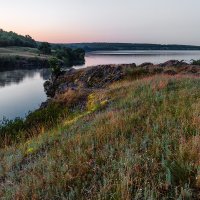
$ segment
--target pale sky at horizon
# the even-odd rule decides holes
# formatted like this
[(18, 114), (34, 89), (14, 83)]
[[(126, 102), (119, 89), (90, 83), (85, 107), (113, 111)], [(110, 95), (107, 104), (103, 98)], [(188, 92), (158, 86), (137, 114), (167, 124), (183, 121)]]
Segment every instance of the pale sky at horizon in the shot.
[(199, 27), (200, 14), (199, 10), (200, 6), (200, 0), (113, 0), (0, 0), (0, 28), (9, 31), (13, 31), (24, 35), (28, 34), (38, 41), (59, 42), (120, 42), (143, 43), (178, 44), (189, 44), (200, 45), (200, 25)]

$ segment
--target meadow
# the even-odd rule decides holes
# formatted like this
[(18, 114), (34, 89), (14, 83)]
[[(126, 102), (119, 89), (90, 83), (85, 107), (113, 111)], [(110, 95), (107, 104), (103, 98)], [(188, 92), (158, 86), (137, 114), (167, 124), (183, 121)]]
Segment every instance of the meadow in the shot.
[(0, 148), (0, 199), (107, 199), (119, 200), (162, 199), (200, 199), (200, 144), (200, 78), (186, 75), (154, 75), (135, 79), (130, 77), (112, 84), (106, 88), (97, 90), (88, 95), (85, 109), (75, 109), (73, 113), (67, 113), (48, 130), (41, 127), (40, 132), (28, 138)]
[(39, 50), (37, 48), (25, 47), (0, 47), (0, 57), (11, 57), (9, 56), (14, 57), (18, 56), (21, 57), (37, 57), (47, 59), (49, 58), (49, 55), (45, 55), (41, 54)]

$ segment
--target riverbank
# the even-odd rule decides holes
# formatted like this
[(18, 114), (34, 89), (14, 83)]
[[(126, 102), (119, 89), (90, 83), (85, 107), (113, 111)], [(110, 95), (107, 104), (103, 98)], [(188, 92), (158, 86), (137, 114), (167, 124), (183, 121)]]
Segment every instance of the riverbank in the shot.
[[(109, 85), (114, 82), (125, 79), (137, 79), (150, 76), (157, 75), (173, 75), (171, 76), (180, 75), (185, 75), (199, 77), (200, 75), (200, 65), (194, 65), (190, 64), (180, 61), (175, 60), (171, 60), (157, 65), (150, 63), (144, 63), (140, 65), (133, 64), (113, 65), (102, 65), (80, 69), (72, 69), (63, 73), (63, 74), (58, 77), (54, 77), (50, 80), (45, 82), (44, 86), (47, 96), (52, 97), (48, 102), (54, 101), (58, 101), (58, 99), (62, 99), (65, 93), (71, 90), (73, 91), (80, 90), (87, 90), (92, 91), (98, 89), (103, 88)], [(42, 104), (43, 106), (48, 104), (47, 102)], [(197, 61), (193, 63), (199, 64)]]
[[(11, 126), (11, 129), (4, 128), (2, 125), (2, 132), (9, 133), (9, 135), (16, 135), (13, 132), (18, 132), (18, 130), (22, 129), (29, 135), (29, 129), (34, 132), (40, 133), (42, 127), (55, 126), (50, 119), (57, 121), (60, 117), (62, 118), (66, 110), (73, 114), (74, 109), (80, 110), (85, 109), (89, 95), (96, 91), (100, 91), (103, 89), (116, 82), (126, 80), (135, 80), (140, 79), (145, 77), (149, 77), (157, 75), (180, 76), (186, 76), (199, 78), (200, 72), (199, 62), (195, 61), (194, 65), (185, 63), (185, 62), (175, 60), (171, 60), (157, 65), (150, 63), (144, 63), (140, 65), (133, 64), (113, 65), (102, 65), (96, 66), (80, 69), (71, 69), (67, 71), (62, 71), (59, 76), (52, 76), (49, 80), (44, 83), (44, 89), (48, 97), (47, 101), (42, 103), (39, 109), (30, 113), (25, 120), (20, 119), (22, 126), (14, 128), (14, 130), (11, 130), (15, 120), (7, 121), (6, 119), (5, 127)], [(62, 108), (66, 108), (62, 111)], [(7, 126), (6, 124), (10, 124)]]
[(200, 179), (198, 168), (199, 164), (199, 153), (200, 129), (199, 125), (200, 85), (200, 67), (177, 61), (169, 61), (158, 65), (147, 63), (138, 66), (134, 64), (126, 65), (106, 65), (77, 70), (71, 70), (49, 80), (45, 85), (46, 90), (51, 98), (38, 110), (32, 113), (24, 124), (18, 121), (18, 131), (11, 133), (14, 127), (10, 125), (7, 134), (1, 132), (0, 190), (0, 198), (9, 198), (30, 199), (33, 195), (35, 199), (53, 198), (80, 199), (104, 199), (112, 197), (116, 199), (143, 199), (147, 197), (154, 199), (166, 199), (170, 198), (199, 199)]
[(85, 63), (85, 54), (84, 50), (80, 49), (74, 49), (74, 50), (67, 48), (63, 48), (51, 49), (51, 45), (50, 48), (50, 52), (47, 54), (41, 53), (43, 52), (37, 49), (38, 48), (20, 47), (1, 47), (0, 50), (0, 71), (5, 71), (21, 69), (22, 70), (35, 69), (50, 68), (49, 60), (52, 58), (57, 58), (60, 66), (61, 67), (69, 68), (73, 66), (82, 65)]
[(8, 71), (20, 69), (26, 70), (37, 69), (49, 68), (50, 67), (48, 61), (49, 60), (45, 58), (45, 59), (37, 57), (26, 57), (14, 56), (11, 56), (7, 57), (0, 57), (0, 71)]
[(48, 58), (49, 60), (50, 56), (48, 55), (44, 55), (40, 54), (39, 50), (35, 48), (23, 47), (7, 47), (5, 48), (0, 48), (0, 71), (7, 71), (11, 70), (24, 69), (24, 70), (29, 69), (34, 69), (49, 68)]

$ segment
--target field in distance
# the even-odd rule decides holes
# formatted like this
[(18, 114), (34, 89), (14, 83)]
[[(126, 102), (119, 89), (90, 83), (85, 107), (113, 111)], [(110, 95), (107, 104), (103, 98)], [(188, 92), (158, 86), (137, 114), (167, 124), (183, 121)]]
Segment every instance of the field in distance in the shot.
[(37, 57), (45, 59), (49, 58), (49, 55), (45, 55), (40, 53), (40, 52), (37, 48), (23, 47), (0, 47), (0, 57), (18, 56), (23, 57)]

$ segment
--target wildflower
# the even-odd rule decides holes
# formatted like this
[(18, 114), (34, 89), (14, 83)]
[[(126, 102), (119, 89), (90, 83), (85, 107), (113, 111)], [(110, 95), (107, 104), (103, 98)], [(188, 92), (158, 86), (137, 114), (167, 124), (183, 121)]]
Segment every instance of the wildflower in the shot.
[(104, 107), (108, 104), (108, 100), (105, 100), (103, 101), (99, 104), (103, 107)]
[(29, 154), (33, 153), (34, 149), (32, 148), (28, 148), (27, 153)]

